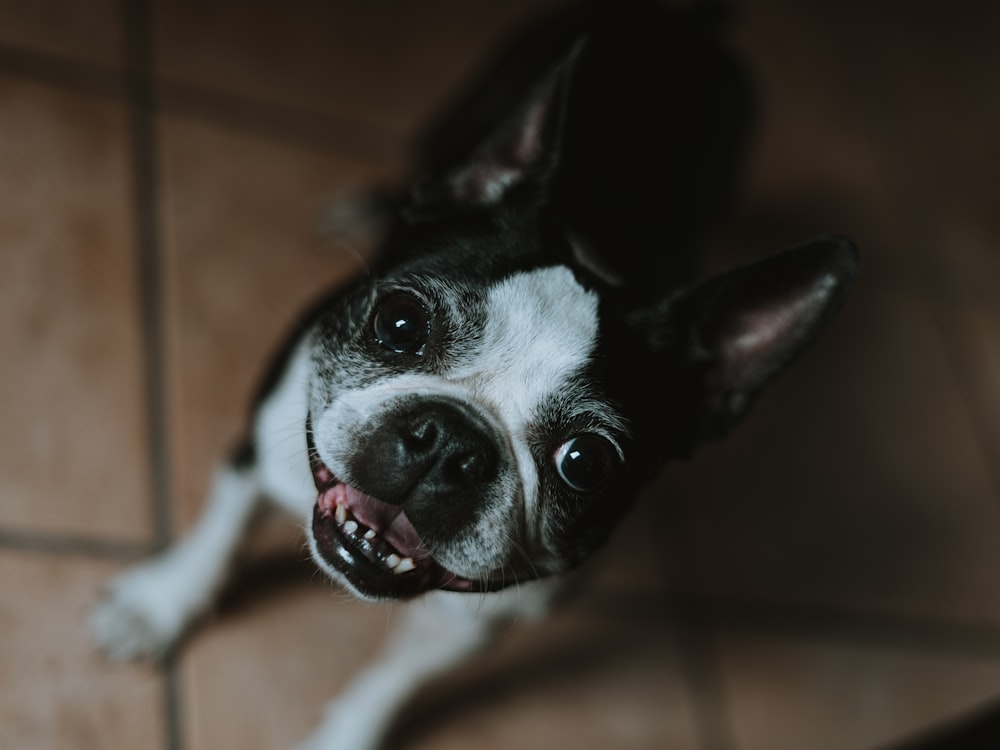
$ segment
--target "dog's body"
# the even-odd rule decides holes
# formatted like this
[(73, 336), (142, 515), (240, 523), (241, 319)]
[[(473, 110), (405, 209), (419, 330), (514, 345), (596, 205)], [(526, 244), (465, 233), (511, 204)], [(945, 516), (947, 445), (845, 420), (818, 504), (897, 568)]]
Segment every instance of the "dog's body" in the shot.
[(259, 396), (247, 443), (219, 473), (203, 518), (190, 534), (162, 558), (118, 578), (95, 620), (100, 641), (120, 657), (163, 652), (210, 603), (260, 498), (271, 498), (310, 524), (309, 545), (319, 566), (360, 597), (373, 600), (425, 597), (383, 656), (336, 701), (308, 747), (349, 750), (375, 748), (401, 705), (424, 683), (487, 644), (500, 622), (544, 612), (568, 574), (604, 542), (645, 481), (670, 458), (687, 456), (702, 439), (721, 437), (743, 415), (756, 393), (811, 340), (836, 310), (856, 270), (856, 254), (846, 239), (822, 239), (699, 284), (692, 284), (693, 252), (704, 226), (717, 213), (731, 178), (749, 107), (743, 71), (717, 41), (706, 11), (682, 14), (638, 2), (622, 14), (587, 5), (528, 35), (436, 130), (428, 140), (426, 177), (400, 209), (384, 245), (380, 267), (317, 305), (287, 348)]

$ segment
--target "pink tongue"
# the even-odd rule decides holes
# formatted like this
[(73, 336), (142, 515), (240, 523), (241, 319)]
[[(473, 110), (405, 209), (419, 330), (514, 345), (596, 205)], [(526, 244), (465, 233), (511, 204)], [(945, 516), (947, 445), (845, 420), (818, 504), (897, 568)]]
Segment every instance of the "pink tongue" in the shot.
[(333, 515), (338, 505), (345, 505), (351, 516), (360, 524), (374, 530), (382, 539), (394, 548), (404, 557), (411, 557), (415, 560), (425, 559), (430, 555), (418, 533), (401, 508), (384, 502), (344, 484), (337, 484), (320, 495), (317, 502), (321, 511), (327, 514)]
[(383, 538), (406, 557), (410, 557), (417, 561), (429, 558), (431, 554), (416, 530), (404, 513), (400, 512), (393, 520), (389, 528), (382, 532)]

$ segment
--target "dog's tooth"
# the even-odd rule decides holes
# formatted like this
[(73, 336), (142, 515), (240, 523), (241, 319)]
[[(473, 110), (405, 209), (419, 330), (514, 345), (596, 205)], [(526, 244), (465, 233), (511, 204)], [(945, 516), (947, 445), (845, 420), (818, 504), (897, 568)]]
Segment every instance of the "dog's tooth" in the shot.
[(389, 568), (394, 569), (401, 563), (401, 559), (398, 555), (394, 554), (390, 554), (385, 558), (384, 562)]
[(343, 526), (347, 520), (347, 510), (346, 505), (339, 503), (336, 505), (335, 516), (335, 520), (339, 525)]
[(416, 566), (412, 558), (407, 557), (400, 560), (398, 564), (393, 567), (393, 573), (400, 574), (414, 570)]
[(346, 533), (352, 535), (357, 531), (358, 527), (358, 523), (352, 519), (347, 521), (343, 524), (343, 528)]
[(368, 529), (368, 530), (364, 535), (364, 539), (369, 541), (373, 540), (376, 536), (376, 532), (372, 529)]

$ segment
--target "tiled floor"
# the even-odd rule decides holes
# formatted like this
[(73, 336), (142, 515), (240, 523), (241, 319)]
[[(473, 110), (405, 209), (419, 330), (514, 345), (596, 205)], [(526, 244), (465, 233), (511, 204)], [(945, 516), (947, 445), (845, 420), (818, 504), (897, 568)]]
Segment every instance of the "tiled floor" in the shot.
[[(310, 573), (296, 540), (274, 539), (244, 574), (212, 620), (166, 665), (107, 666), (95, 653), (83, 624), (105, 578), (191, 524), (215, 457), (233, 441), (260, 364), (309, 295), (356, 269), (362, 249), (329, 242), (316, 229), (320, 208), (331, 193), (400, 172), (407, 138), (505, 30), (546, 2), (310, 2), (0, 0), (0, 549), (0, 748), (270, 749), (290, 746), (317, 720), (323, 703), (375, 647), (398, 610), (354, 604)], [(736, 38), (760, 79), (761, 123), (743, 198), (731, 223), (720, 231), (711, 263), (722, 266), (827, 230), (847, 231), (863, 245), (866, 272), (854, 298), (824, 341), (761, 401), (751, 419), (731, 440), (665, 472), (596, 567), (592, 588), (547, 625), (515, 630), (501, 649), (429, 695), (392, 740), (398, 748), (649, 748), (706, 750), (861, 749), (878, 747), (1000, 697), (1000, 139), (1000, 5), (969, 0), (948, 4), (746, 0)]]

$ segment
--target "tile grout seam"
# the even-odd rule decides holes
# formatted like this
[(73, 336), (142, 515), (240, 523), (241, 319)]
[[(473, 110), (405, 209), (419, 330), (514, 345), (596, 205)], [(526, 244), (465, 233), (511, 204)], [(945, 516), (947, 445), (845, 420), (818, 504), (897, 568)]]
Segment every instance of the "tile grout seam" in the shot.
[[(156, 83), (153, 72), (152, 8), (149, 0), (120, 0), (118, 10), (123, 39), (124, 79), (129, 131), (134, 229), (134, 245), (137, 268), (138, 301), (143, 345), (142, 349), (146, 403), (148, 463), (154, 536), (158, 547), (166, 545), (172, 537), (171, 483), (166, 394), (166, 329), (160, 217), (156, 96)], [(164, 743), (166, 750), (183, 750), (183, 722), (177, 658), (170, 652), (161, 664)]]
[(146, 401), (147, 433), (154, 536), (157, 546), (168, 544), (171, 536), (170, 500), (170, 461), (167, 433), (165, 361), (165, 324), (158, 194), (157, 139), (154, 84), (151, 75), (146, 3), (125, 1), (124, 5), (135, 10), (131, 18), (126, 14), (124, 25), (133, 42), (126, 51), (127, 68), (125, 72), (132, 179), (134, 242), (138, 276), (139, 308)]
[(701, 750), (733, 750), (734, 744), (726, 698), (719, 669), (717, 647), (715, 643), (715, 625), (710, 614), (689, 603), (682, 606), (675, 616), (676, 638), (682, 674), (691, 702), (696, 733)]
[(674, 605), (679, 613), (692, 610), (707, 614), (713, 623), (724, 623), (724, 629), (784, 640), (788, 639), (834, 641), (857, 648), (892, 649), (928, 653), (950, 654), (954, 657), (972, 659), (1000, 659), (1000, 625), (991, 623), (939, 620), (913, 615), (854, 611), (845, 607), (821, 607), (783, 602), (738, 600), (697, 596), (679, 596)]
[(0, 528), (0, 550), (11, 550), (61, 556), (84, 557), (102, 560), (135, 561), (148, 556), (153, 550), (150, 544), (124, 540), (90, 537), (65, 533), (27, 532)]
[[(673, 629), (673, 639), (677, 649), (684, 692), (690, 703), (696, 739), (700, 750), (734, 750), (733, 729), (722, 681), (716, 633), (717, 619), (714, 613), (689, 597), (675, 597), (670, 606)], [(678, 545), (673, 552), (673, 563), (678, 571), (691, 581), (700, 581), (701, 571), (697, 551), (686, 545)], [(677, 505), (678, 517), (674, 519), (678, 529), (684, 533), (692, 530), (692, 511), (688, 501)]]
[[(157, 113), (183, 117), (283, 144), (330, 153), (348, 155), (386, 164), (397, 163), (406, 152), (406, 138), (374, 125), (309, 109), (279, 104), (214, 89), (160, 79), (156, 81), (158, 90)], [(128, 101), (131, 95), (119, 69), (112, 65), (74, 59), (0, 43), (0, 73), (59, 88), (74, 93), (118, 101)]]

